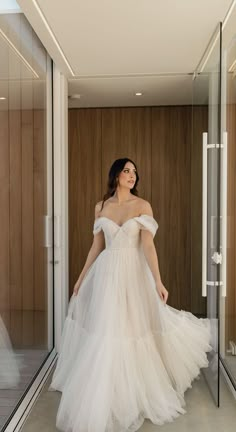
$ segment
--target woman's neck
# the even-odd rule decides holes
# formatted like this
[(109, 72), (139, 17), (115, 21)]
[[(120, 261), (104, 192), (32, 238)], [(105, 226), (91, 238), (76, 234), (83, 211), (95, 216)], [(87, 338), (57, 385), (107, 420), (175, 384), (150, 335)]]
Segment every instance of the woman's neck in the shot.
[(130, 192), (130, 190), (125, 189), (117, 188), (115, 194), (113, 196), (117, 201), (117, 202), (119, 205), (128, 200), (131, 199), (132, 195)]

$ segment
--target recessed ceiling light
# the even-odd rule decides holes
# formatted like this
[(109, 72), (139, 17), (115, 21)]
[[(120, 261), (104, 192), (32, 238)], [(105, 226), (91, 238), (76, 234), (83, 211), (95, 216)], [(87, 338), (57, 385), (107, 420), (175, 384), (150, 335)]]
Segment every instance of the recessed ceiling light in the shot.
[(140, 92), (136, 92), (135, 95), (138, 96), (142, 96), (142, 93)]
[(6, 97), (0, 97), (0, 100), (6, 100)]

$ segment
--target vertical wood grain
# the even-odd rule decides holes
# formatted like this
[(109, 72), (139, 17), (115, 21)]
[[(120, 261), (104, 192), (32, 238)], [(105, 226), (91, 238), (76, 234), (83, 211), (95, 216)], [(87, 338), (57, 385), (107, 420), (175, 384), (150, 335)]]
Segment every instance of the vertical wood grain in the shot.
[(111, 108), (102, 110), (102, 164), (101, 168), (102, 172), (102, 184), (103, 194), (106, 190), (108, 174), (111, 165), (115, 159), (127, 157), (134, 161), (137, 165), (140, 178), (138, 189), (139, 195), (150, 201), (151, 199), (151, 178), (150, 174), (151, 170), (151, 110), (148, 106), (143, 108)]
[(179, 309), (183, 309), (190, 310), (191, 289), (190, 282), (191, 269), (190, 266), (190, 247), (191, 221), (190, 217), (191, 213), (190, 203), (191, 147), (191, 107), (158, 107), (152, 108), (152, 188), (152, 200), (153, 210), (159, 224), (159, 229), (157, 235), (157, 249), (162, 280), (169, 292), (169, 304)]
[[(91, 149), (91, 134), (95, 138), (97, 132), (101, 140), (97, 155), (98, 162), (96, 176), (90, 178), (89, 190), (93, 190), (97, 178), (100, 185), (100, 200), (106, 188), (107, 174), (112, 162), (117, 158), (124, 157), (129, 157), (137, 163), (141, 179), (139, 187), (140, 195), (151, 202), (156, 217), (160, 227), (155, 240), (157, 248), (162, 275), (170, 294), (170, 304), (190, 310), (191, 298), (190, 274), (191, 270), (190, 260), (191, 236), (190, 202), (191, 184), (190, 180), (191, 168), (191, 107), (161, 107), (155, 108), (145, 107), (143, 108), (108, 108), (96, 111), (101, 115), (101, 131), (94, 123), (95, 109), (74, 109), (69, 112), (69, 181), (70, 199), (69, 205), (70, 221), (70, 293), (72, 292), (73, 285), (81, 270), (89, 249), (91, 228), (94, 208), (89, 208), (89, 201), (83, 201), (79, 185), (84, 182), (87, 170), (86, 159), (84, 152), (86, 147), (88, 159)], [(78, 220), (87, 220), (82, 233), (78, 227)], [(82, 259), (78, 261), (82, 251)]]
[[(9, 264), (9, 242), (10, 238), (9, 229), (10, 209), (9, 196), (9, 186), (10, 174), (9, 167), (10, 163), (9, 156), (9, 134), (8, 111), (0, 111), (0, 210), (1, 241), (0, 244), (0, 304), (1, 312), (8, 310), (9, 306), (10, 271)], [(6, 317), (2, 316), (3, 320)]]
[(34, 220), (33, 195), (34, 187), (33, 164), (33, 110), (22, 110), (22, 124), (21, 128), (22, 150), (22, 305), (23, 309), (34, 309), (34, 227)]
[(21, 114), (20, 110), (11, 110), (9, 113), (9, 138), (10, 160), (10, 241), (10, 285), (11, 309), (21, 309), (22, 305), (22, 160), (21, 137)]
[(93, 239), (93, 235), (92, 231), (94, 220), (94, 211), (95, 205), (101, 198), (101, 109), (85, 109), (83, 110), (70, 110), (69, 113), (69, 258), (69, 274), (70, 292), (71, 292), (81, 270), (85, 263), (86, 258)]
[(47, 183), (46, 162), (46, 135), (45, 112), (44, 110), (35, 109), (33, 115), (33, 146), (34, 150), (33, 165), (33, 209), (34, 227), (33, 225), (34, 233), (34, 266), (33, 270), (34, 274), (34, 310), (46, 310), (47, 286), (47, 274), (46, 249), (44, 245), (44, 215), (46, 215), (47, 209), (46, 210), (47, 192), (46, 187)]

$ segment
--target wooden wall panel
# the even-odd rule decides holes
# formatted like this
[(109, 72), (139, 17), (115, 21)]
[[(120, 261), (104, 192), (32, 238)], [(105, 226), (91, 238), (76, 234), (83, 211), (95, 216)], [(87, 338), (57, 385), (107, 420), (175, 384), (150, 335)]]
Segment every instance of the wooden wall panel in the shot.
[[(47, 344), (45, 331), (47, 303), (47, 274), (46, 249), (44, 245), (44, 216), (47, 212), (47, 195), (46, 186), (47, 182), (46, 146), (46, 135), (45, 110), (10, 110), (0, 112), (0, 214), (1, 232), (0, 255), (0, 313), (6, 324), (12, 343), (18, 347), (37, 345), (38, 333), (42, 341)], [(45, 321), (38, 330), (35, 316), (36, 310), (43, 314)]]
[(138, 187), (139, 195), (148, 200), (151, 200), (151, 178), (150, 174), (151, 170), (151, 110), (148, 106), (143, 108), (126, 108), (102, 109), (102, 163), (101, 167), (102, 177), (102, 193), (105, 193), (106, 189), (108, 174), (111, 165), (115, 159), (126, 157), (130, 158), (137, 164), (140, 178)]
[(83, 110), (69, 110), (69, 129), (69, 274), (70, 292), (72, 292), (75, 283), (84, 264), (93, 239), (93, 235), (92, 231), (94, 220), (94, 209), (95, 205), (101, 198), (101, 109), (87, 109)]
[(33, 110), (22, 110), (21, 138), (22, 140), (22, 229), (22, 305), (22, 309), (34, 309), (34, 231), (33, 184), (34, 179), (33, 174)]
[(190, 268), (191, 212), (190, 204), (191, 146), (191, 107), (157, 107), (152, 109), (152, 180), (151, 184), (152, 190), (152, 202), (153, 210), (159, 225), (159, 229), (157, 235), (157, 251), (159, 259), (159, 263), (162, 280), (169, 292), (169, 304), (179, 309), (183, 309), (190, 310), (191, 304)]
[(0, 111), (0, 221), (1, 231), (0, 254), (0, 313), (5, 323), (7, 324), (7, 317), (4, 313), (8, 310), (9, 304), (9, 285), (10, 279), (9, 256), (9, 161), (9, 143), (8, 145), (9, 135), (8, 112), (4, 111)]
[(9, 258), (10, 262), (10, 294), (11, 298), (10, 303), (11, 309), (21, 309), (22, 305), (22, 164), (21, 141), (21, 113), (18, 109), (13, 111), (9, 111), (9, 139), (10, 161), (10, 179), (9, 177), (10, 185), (10, 254)]
[[(161, 274), (165, 284), (170, 293), (170, 304), (190, 310), (191, 300), (190, 274), (191, 270), (190, 252), (191, 234), (190, 202), (191, 184), (190, 180), (191, 170), (191, 107), (161, 107), (155, 108), (146, 107), (136, 108), (78, 109), (69, 110), (69, 190), (70, 200), (69, 204), (70, 222), (70, 295), (73, 290), (73, 286), (84, 264), (91, 242), (90, 236), (94, 214), (94, 202), (98, 201), (106, 190), (107, 174), (112, 162), (117, 158), (128, 156), (137, 163), (141, 179), (139, 187), (140, 196), (150, 201), (160, 227), (155, 240), (159, 258)], [(97, 182), (101, 184), (100, 192), (95, 200), (91, 195), (92, 205), (90, 200), (84, 200), (78, 186), (84, 179), (86, 171), (85, 147), (88, 152), (96, 137), (96, 128), (101, 140), (97, 156), (97, 162), (96, 176), (90, 178), (90, 184), (86, 186), (92, 190)], [(101, 116), (101, 130), (94, 121), (95, 112)], [(78, 223), (81, 219), (83, 223), (83, 230), (78, 229)]]
[(46, 168), (47, 164), (46, 155), (46, 135), (45, 112), (44, 110), (34, 110), (33, 126), (34, 142), (33, 173), (34, 177), (33, 188), (33, 196), (34, 212), (33, 216), (34, 224), (34, 299), (34, 310), (46, 310), (47, 306), (46, 304), (47, 294), (47, 251), (44, 245), (44, 217), (47, 213), (47, 205), (46, 207), (47, 199), (47, 172)]

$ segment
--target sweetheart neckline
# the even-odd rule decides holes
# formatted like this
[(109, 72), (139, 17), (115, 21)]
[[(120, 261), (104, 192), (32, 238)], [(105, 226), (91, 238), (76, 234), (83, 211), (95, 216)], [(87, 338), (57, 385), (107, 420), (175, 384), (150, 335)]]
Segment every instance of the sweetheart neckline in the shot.
[(96, 219), (96, 220), (104, 218), (110, 221), (118, 227), (121, 228), (128, 222), (137, 218), (140, 218), (142, 216), (147, 216), (153, 219), (153, 217), (149, 215), (141, 214), (141, 215), (133, 217), (128, 219), (121, 225), (120, 225), (110, 218), (106, 216), (101, 216)]

